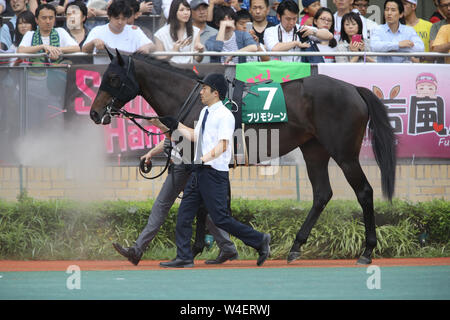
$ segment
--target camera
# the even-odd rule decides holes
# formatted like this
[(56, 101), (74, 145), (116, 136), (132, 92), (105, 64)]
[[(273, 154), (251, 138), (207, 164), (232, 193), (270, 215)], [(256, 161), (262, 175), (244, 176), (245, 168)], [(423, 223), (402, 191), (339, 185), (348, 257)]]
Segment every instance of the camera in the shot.
[(303, 34), (306, 31), (301, 32), (300, 29), (298, 32), (297, 30), (297, 35), (299, 38), (300, 42), (304, 43), (307, 42), (308, 42), (309, 38), (308, 36), (304, 37)]

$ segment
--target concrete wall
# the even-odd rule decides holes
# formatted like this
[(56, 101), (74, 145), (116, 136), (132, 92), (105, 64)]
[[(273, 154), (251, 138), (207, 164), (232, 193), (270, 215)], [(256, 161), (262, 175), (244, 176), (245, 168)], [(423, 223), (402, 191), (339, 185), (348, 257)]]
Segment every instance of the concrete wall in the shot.
[[(64, 198), (84, 200), (143, 200), (156, 197), (167, 174), (155, 180), (146, 180), (139, 175), (136, 167), (107, 167), (90, 172), (59, 168), (22, 168), (22, 185), (32, 197), (40, 199), (60, 199)], [(230, 171), (230, 177), (232, 185), (232, 196), (253, 199), (297, 199), (297, 174), (300, 200), (312, 200), (312, 190), (304, 164), (298, 164), (298, 172), (296, 166), (266, 167), (239, 167)], [(394, 197), (414, 202), (425, 201), (433, 199), (441, 199), (450, 200), (450, 164), (428, 165), (419, 164), (411, 165), (405, 165), (399, 164), (397, 168), (397, 179)], [(20, 190), (21, 173), (18, 167), (0, 167), (0, 199), (15, 200)], [(340, 168), (333, 164), (329, 165), (329, 174), (334, 195), (332, 199), (357, 199), (345, 179)], [(372, 164), (362, 166), (374, 190), (374, 198), (381, 199), (380, 173), (377, 166)], [(152, 173), (156, 173), (157, 167)]]

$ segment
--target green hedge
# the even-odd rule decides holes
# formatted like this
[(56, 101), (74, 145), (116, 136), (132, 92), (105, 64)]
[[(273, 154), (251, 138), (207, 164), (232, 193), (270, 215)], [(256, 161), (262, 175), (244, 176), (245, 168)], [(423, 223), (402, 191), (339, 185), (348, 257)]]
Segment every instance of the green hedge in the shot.
[[(118, 242), (128, 246), (132, 244), (146, 224), (153, 201), (112, 201), (89, 203), (80, 203), (66, 200), (44, 201), (28, 198), (25, 193), (17, 202), (0, 201), (0, 259), (115, 259), (120, 258), (111, 246), (111, 242)], [(394, 200), (392, 204), (380, 201), (375, 202), (378, 244), (374, 257), (427, 257), (450, 256), (449, 242), (450, 228), (450, 202), (441, 200), (419, 203)], [(361, 207), (356, 202), (335, 200), (328, 204), (313, 230), (307, 244), (302, 249), (302, 258), (315, 259), (319, 258), (342, 259), (356, 258), (361, 254), (365, 241)], [(271, 259), (285, 259), (292, 245), (293, 241), (313, 202), (300, 202), (285, 200), (255, 200), (233, 199), (232, 204), (233, 216), (240, 221), (251, 225), (261, 232), (269, 232), (272, 237), (271, 248)], [(166, 221), (144, 256), (145, 259), (166, 259), (175, 257), (175, 228), (178, 205), (174, 204)], [(258, 253), (233, 237), (242, 259), (255, 259)], [(209, 250), (205, 250), (200, 258), (205, 259), (215, 257), (219, 251), (215, 245)]]

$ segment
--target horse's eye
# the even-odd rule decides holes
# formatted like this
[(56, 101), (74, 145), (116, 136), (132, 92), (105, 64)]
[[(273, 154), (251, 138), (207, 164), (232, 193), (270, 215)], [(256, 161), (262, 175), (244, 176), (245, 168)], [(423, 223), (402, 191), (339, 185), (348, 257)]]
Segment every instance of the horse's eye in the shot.
[(115, 88), (119, 88), (120, 86), (120, 77), (117, 75), (112, 75), (109, 80), (109, 83), (111, 87)]

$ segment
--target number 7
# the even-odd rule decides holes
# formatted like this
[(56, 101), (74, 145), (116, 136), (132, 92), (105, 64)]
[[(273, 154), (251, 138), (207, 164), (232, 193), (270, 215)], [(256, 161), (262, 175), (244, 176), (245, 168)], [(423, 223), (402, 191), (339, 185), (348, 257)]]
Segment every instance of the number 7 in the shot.
[(269, 110), (274, 97), (276, 92), (278, 88), (270, 87), (265, 87), (261, 88), (258, 88), (258, 91), (269, 91), (269, 92), (264, 105), (263, 110)]

